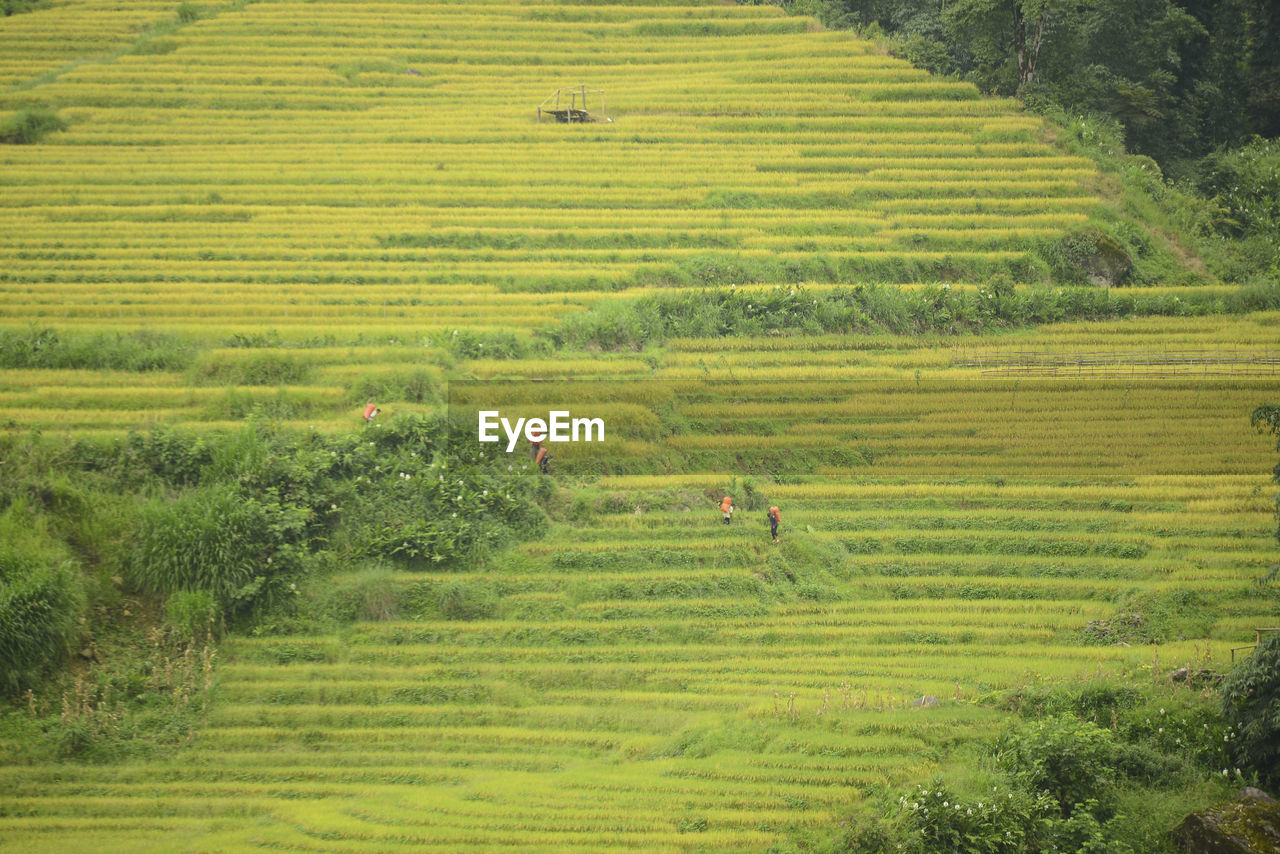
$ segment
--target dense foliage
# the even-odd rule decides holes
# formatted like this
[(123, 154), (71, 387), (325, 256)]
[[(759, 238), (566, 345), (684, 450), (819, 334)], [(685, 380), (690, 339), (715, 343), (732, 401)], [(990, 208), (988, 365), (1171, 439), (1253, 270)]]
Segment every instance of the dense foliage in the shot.
[(1245, 777), (1239, 770), (1225, 770), (1239, 734), (1206, 696), (1189, 690), (1145, 690), (1107, 680), (1032, 687), (999, 696), (994, 702), (1021, 715), (988, 744), (977, 764), (985, 769), (977, 780), (953, 781), (940, 776), (899, 796), (878, 818), (869, 816), (853, 824), (842, 840), (849, 850), (1008, 854), (1054, 851), (1097, 854), (1168, 850), (1164, 829), (1151, 830), (1149, 816), (1124, 814), (1132, 796), (1154, 813), (1164, 812), (1156, 801), (1185, 797), (1178, 792), (1199, 785), (1239, 785)]
[[(1251, 415), (1251, 423), (1258, 432), (1267, 432), (1277, 437), (1277, 450), (1280, 450), (1280, 405), (1264, 404), (1256, 408)], [(1275, 483), (1280, 485), (1280, 462), (1277, 462), (1273, 470), (1272, 478)], [(1275, 501), (1277, 523), (1280, 523), (1280, 494), (1276, 494)], [(1277, 540), (1280, 540), (1280, 524), (1278, 524), (1276, 531)]]
[(0, 543), (0, 692), (13, 692), (32, 683), (65, 657), (79, 632), (78, 618), (83, 606), (83, 584), (79, 567), (62, 555), (58, 555), (49, 549), (25, 548), (10, 541)]
[(815, 15), (832, 27), (859, 28), (871, 35), (887, 35), (896, 53), (930, 72), (969, 79), (987, 93), (1020, 97), (1032, 108), (1055, 116), (1059, 125), (1078, 120), (1095, 125), (1098, 136), (1117, 137), (1129, 152), (1151, 158), (1152, 171), (1195, 193), (1208, 204), (1194, 226), (1183, 222), (1188, 238), (1200, 230), (1258, 247), (1240, 247), (1253, 264), (1274, 270), (1278, 260), (1276, 213), (1280, 206), (1274, 139), (1280, 135), (1280, 16), (1269, 0), (1092, 0), (1071, 4), (1040, 0), (962, 0), (940, 4), (929, 0), (758, 0), (779, 3), (794, 13)]
[(939, 284), (913, 290), (862, 284), (819, 292), (782, 287), (763, 290), (726, 288), (652, 294), (625, 301), (599, 303), (590, 310), (571, 317), (548, 334), (558, 345), (595, 345), (608, 349), (637, 348), (672, 337), (697, 336), (892, 332), (900, 334), (931, 333), (952, 334), (1071, 320), (1094, 320), (1153, 315), (1194, 316), (1280, 308), (1280, 292), (1274, 285), (1243, 289), (1228, 296), (1190, 291), (1180, 294), (1092, 288), (1016, 288), (1008, 277), (996, 277), (989, 285), (969, 290)]
[(43, 108), (28, 108), (20, 111), (10, 116), (0, 124), (0, 144), (31, 145), (39, 142), (50, 133), (67, 129), (67, 123), (54, 112)]
[(459, 568), (515, 536), (536, 536), (542, 513), (533, 501), (548, 488), (542, 479), (506, 467), (453, 438), (453, 429), (444, 419), (408, 416), (355, 433), (326, 436), (277, 430), (256, 421), (231, 434), (202, 436), (178, 430), (159, 430), (108, 443), (80, 442), (68, 449), (13, 436), (7, 440), (0, 508), (3, 530), (57, 529), (43, 536), (5, 537), (0, 559), (0, 660), (6, 673), (5, 692), (23, 689), (48, 666), (62, 660), (75, 639), (88, 632), (81, 568), (69, 556), (65, 542), (98, 552), (97, 563), (129, 591), (170, 598), (170, 621), (187, 638), (208, 623), (291, 609), (303, 580), (357, 559), (393, 560), (407, 567)]
[(1220, 688), (1225, 716), (1238, 730), (1238, 738), (1234, 744), (1236, 760), (1244, 767), (1252, 768), (1266, 781), (1273, 785), (1280, 783), (1280, 632), (1265, 636), (1263, 643), (1231, 672)]
[(942, 4), (925, 0), (834, 0), (828, 13), (837, 23), (874, 24), (900, 40), (899, 48), (906, 57), (933, 72), (967, 77), (989, 92), (1055, 103), (1069, 110), (1106, 115), (1123, 125), (1131, 148), (1165, 163), (1200, 156), (1252, 134), (1280, 137), (1280, 20), (1273, 5), (1265, 0), (1101, 0), (1067, 4), (1043, 0), (963, 0)]
[(126, 334), (106, 333), (67, 337), (50, 328), (34, 328), (24, 331), (9, 329), (0, 330), (0, 368), (19, 369), (101, 369), (139, 371), (175, 370), (186, 367), (191, 359), (193, 345), (172, 335), (141, 329)]
[(0, 15), (7, 16), (33, 11), (42, 8), (46, 8), (51, 4), (46, 0), (0, 0)]

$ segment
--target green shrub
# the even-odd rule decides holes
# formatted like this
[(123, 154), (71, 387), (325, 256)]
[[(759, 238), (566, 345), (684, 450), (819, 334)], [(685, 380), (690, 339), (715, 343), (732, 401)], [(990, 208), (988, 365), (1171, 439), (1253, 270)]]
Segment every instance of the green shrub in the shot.
[[(95, 466), (108, 467), (113, 462), (119, 468), (143, 472), (158, 477), (169, 485), (182, 486), (194, 484), (199, 480), (202, 470), (212, 459), (210, 447), (206, 440), (190, 430), (162, 427), (146, 433), (130, 432), (114, 461), (94, 458)], [(93, 452), (90, 448), (81, 446), (82, 457)]]
[(0, 144), (35, 144), (52, 132), (65, 130), (68, 124), (53, 111), (43, 108), (28, 108), (20, 111), (0, 124)]
[(996, 743), (996, 765), (1022, 783), (1028, 791), (1046, 791), (1058, 805), (1063, 816), (1069, 816), (1075, 807), (1108, 792), (1115, 783), (1122, 752), (1111, 731), (1069, 715), (1050, 717), (1027, 726), (1006, 731)]
[[(347, 472), (354, 476), (341, 487), (352, 492), (340, 501), (343, 507), (341, 521), (332, 535), (336, 547), (350, 556), (403, 561), (420, 567), (467, 563), (516, 536), (535, 535), (545, 526), (545, 517), (532, 499), (537, 491), (550, 488), (545, 479), (524, 477), (505, 471), (505, 462), (496, 457), (479, 460), (473, 425), (447, 425), (437, 420), (408, 417), (376, 425), (352, 438), (351, 447), (337, 454)], [(466, 447), (468, 455), (433, 457), (431, 447), (449, 448), (451, 435), (470, 438), (452, 445), (454, 452)]]
[(136, 330), (127, 334), (117, 333), (64, 336), (49, 328), (33, 328), (26, 331), (0, 330), (0, 368), (83, 369), (138, 371), (178, 370), (187, 366), (192, 359), (193, 349), (191, 344), (171, 335), (144, 330)]
[[(1207, 608), (1202, 597), (1191, 589), (1163, 592), (1147, 592), (1130, 595), (1121, 602), (1115, 614), (1108, 619), (1092, 621), (1081, 630), (1079, 636), (1081, 643), (1109, 645), (1121, 642), (1136, 644), (1161, 643), (1188, 638), (1205, 637), (1212, 628), (1214, 621), (1211, 609)], [(1113, 549), (1112, 557), (1141, 557), (1141, 554), (1127, 555)], [(1101, 553), (1096, 547), (1093, 553)]]
[(1241, 236), (1253, 233), (1263, 236), (1275, 250), (1280, 248), (1280, 143), (1255, 137), (1249, 144), (1240, 148), (1220, 150), (1206, 157), (1198, 164), (1193, 178), (1197, 191), (1221, 205), (1224, 215), (1214, 224), (1218, 232), (1231, 236)]
[(291, 553), (280, 548), (279, 523), (267, 506), (228, 486), (216, 485), (193, 490), (171, 501), (153, 500), (143, 507), (129, 566), (129, 578), (145, 592), (168, 594), (184, 591), (204, 591), (211, 594), (225, 612), (231, 615), (272, 596), (273, 583), (294, 568)]
[(498, 601), (493, 591), (485, 587), (460, 581), (453, 581), (445, 585), (440, 593), (440, 611), (445, 618), (453, 620), (474, 620), (491, 618), (496, 614)]
[(313, 373), (313, 366), (287, 355), (274, 353), (256, 353), (245, 356), (232, 358), (224, 356), (207, 358), (195, 368), (193, 380), (208, 385), (292, 385), (305, 383)]
[(1220, 687), (1224, 715), (1235, 730), (1234, 752), (1240, 767), (1255, 770), (1264, 782), (1274, 785), (1280, 784), (1280, 633), (1270, 633), (1254, 651), (1231, 671)]
[(347, 400), (353, 403), (363, 403), (371, 400), (394, 401), (420, 403), (438, 403), (441, 398), (437, 377), (431, 370), (415, 368), (388, 374), (374, 374), (357, 378), (348, 389)]
[(48, 8), (50, 4), (48, 0), (0, 0), (0, 16), (9, 16), (44, 8)]
[[(1067, 319), (1107, 319), (1133, 316), (1197, 316), (1280, 308), (1280, 284), (1262, 284), (1224, 298), (1213, 292), (1189, 291), (1181, 295), (1093, 287), (1013, 288), (1009, 271), (995, 270), (985, 279), (991, 283), (972, 290), (934, 284), (911, 290), (878, 284), (839, 287), (816, 294), (800, 286), (744, 290), (714, 287), (661, 293), (623, 300), (599, 300), (588, 310), (568, 316), (557, 326), (542, 333), (557, 345), (569, 347), (597, 346), (607, 350), (638, 349), (671, 337), (882, 332), (893, 334), (941, 333), (954, 334), (1061, 321)], [(840, 282), (840, 276), (815, 279)], [(1039, 274), (1022, 279), (1040, 280)]]
[(399, 591), (394, 572), (390, 567), (378, 564), (372, 564), (360, 570), (351, 578), (332, 579), (322, 582), (327, 593), (318, 605), (319, 617), (345, 623), (358, 620), (379, 621), (395, 619), (400, 613)]
[(981, 798), (962, 797), (936, 778), (932, 785), (921, 785), (899, 801), (912, 851), (939, 854), (943, 852), (988, 852), (992, 854), (1020, 854), (1024, 852), (1045, 850), (1044, 843), (1056, 818), (1057, 804), (1045, 793), (1031, 794), (1017, 788), (997, 787)]
[(0, 542), (0, 692), (15, 693), (30, 685), (52, 665), (68, 654), (78, 635), (78, 621), (84, 606), (83, 578), (75, 565), (48, 550), (20, 549)]

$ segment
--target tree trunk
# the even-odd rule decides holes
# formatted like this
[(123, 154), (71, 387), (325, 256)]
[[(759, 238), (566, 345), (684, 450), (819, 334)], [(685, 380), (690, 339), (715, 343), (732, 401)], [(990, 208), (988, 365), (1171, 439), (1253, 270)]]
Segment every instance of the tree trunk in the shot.
[(1014, 45), (1018, 66), (1018, 82), (1017, 93), (1021, 93), (1026, 85), (1034, 81), (1043, 34), (1047, 3), (1041, 4), (1034, 26), (1029, 45), (1026, 16), (1021, 2), (1014, 2)]

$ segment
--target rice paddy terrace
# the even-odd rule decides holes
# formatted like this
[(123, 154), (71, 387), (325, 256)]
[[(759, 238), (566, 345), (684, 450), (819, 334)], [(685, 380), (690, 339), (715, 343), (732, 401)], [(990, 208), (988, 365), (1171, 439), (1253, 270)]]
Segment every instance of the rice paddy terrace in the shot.
[[(545, 325), (619, 288), (730, 282), (762, 264), (847, 281), (976, 281), (995, 270), (1025, 271), (1028, 241), (1085, 221), (1093, 204), (1091, 162), (1062, 154), (1041, 141), (1041, 122), (964, 84), (937, 80), (845, 33), (811, 32), (813, 22), (767, 7), (708, 4), (414, 3), (239, 3), (209, 8), (213, 16), (120, 40), (115, 30), (173, 21), (168, 4), (78, 0), (4, 21), (0, 110), (55, 103), (71, 127), (38, 145), (4, 150), (0, 322), (131, 330), (140, 325), (186, 330), (215, 339), (267, 327), (290, 339), (476, 329), (525, 329)], [(565, 81), (603, 87), (612, 124), (536, 124), (536, 105)]]
[[(38, 145), (0, 148), (0, 328), (83, 335), (148, 330), (194, 341), (202, 360), (186, 370), (0, 370), (4, 427), (105, 436), (156, 423), (225, 428), (256, 402), (289, 404), (288, 424), (354, 430), (357, 383), (372, 377), (487, 380), (566, 379), (555, 393), (599, 401), (622, 427), (604, 453), (564, 452), (556, 468), (581, 505), (546, 532), (465, 575), (497, 602), (482, 620), (444, 620), (426, 610), (315, 637), (236, 637), (224, 645), (215, 702), (196, 740), (163, 759), (114, 765), (0, 766), (0, 844), (19, 850), (765, 850), (807, 830), (830, 833), (874, 787), (928, 779), (958, 739), (998, 728), (1002, 716), (973, 700), (1033, 680), (1122, 672), (1146, 679), (1185, 661), (1223, 661), (1266, 618), (1247, 591), (1275, 557), (1269, 521), (1272, 442), (1248, 431), (1248, 411), (1280, 392), (1280, 377), (1247, 373), (1005, 377), (955, 365), (950, 343), (899, 337), (681, 339), (641, 354), (567, 353), (541, 360), (471, 358), (448, 347), (453, 331), (533, 333), (610, 296), (725, 285), (761, 269), (793, 281), (979, 284), (998, 271), (1025, 278), (1031, 241), (1084, 223), (1095, 211), (1092, 165), (1044, 143), (1039, 121), (960, 83), (935, 80), (857, 39), (765, 7), (694, 4), (244, 2), (180, 22), (168, 3), (72, 1), (0, 21), (0, 110), (55, 103), (71, 126)], [(1256, 351), (1273, 346), (1280, 315), (1062, 324), (965, 346)], [(1155, 647), (1094, 644), (1080, 631), (1134, 595), (1195, 607), (1212, 596), (1194, 635)], [(536, 124), (533, 110), (556, 86), (584, 81), (607, 90), (611, 124)], [(298, 368), (292, 379), (226, 388), (235, 367), (274, 357)], [(782, 543), (769, 543), (762, 508), (746, 505), (744, 478), (784, 511)], [(403, 600), (427, 602), (451, 574), (404, 572)], [(729, 488), (743, 509), (724, 527), (712, 503)], [(390, 412), (437, 405), (430, 395), (381, 401)]]

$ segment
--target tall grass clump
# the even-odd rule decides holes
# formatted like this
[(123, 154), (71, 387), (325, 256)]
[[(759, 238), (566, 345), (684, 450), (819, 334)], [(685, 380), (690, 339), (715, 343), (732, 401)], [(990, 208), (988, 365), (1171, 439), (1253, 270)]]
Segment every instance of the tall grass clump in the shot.
[(351, 577), (313, 579), (302, 592), (303, 602), (298, 610), (318, 625), (341, 624), (357, 621), (383, 621), (396, 619), (400, 615), (399, 587), (393, 565), (377, 562), (364, 563)]
[(860, 285), (816, 293), (801, 287), (777, 287), (766, 289), (711, 288), (649, 295), (629, 300), (602, 300), (543, 333), (559, 346), (595, 346), (608, 350), (636, 349), (674, 337), (702, 337), (881, 333), (898, 334), (964, 334), (1072, 320), (1101, 320), (1137, 316), (1198, 316), (1280, 309), (1280, 285), (1258, 285), (1226, 296), (1210, 291), (1189, 290), (1177, 297), (1167, 292), (1147, 293), (1138, 289), (1016, 287), (1012, 277), (999, 273), (975, 290), (952, 288), (947, 282), (911, 290), (878, 284)]
[(183, 369), (190, 363), (195, 349), (191, 343), (170, 335), (142, 329), (127, 333), (105, 333), (93, 335), (65, 336), (50, 328), (33, 328), (26, 331), (0, 330), (0, 367), (14, 369), (88, 369), (145, 372)]
[(255, 353), (237, 358), (217, 357), (206, 358), (196, 366), (192, 379), (196, 384), (231, 385), (293, 385), (305, 383), (313, 372), (312, 366), (286, 355), (273, 353)]
[(0, 693), (15, 693), (30, 685), (67, 654), (78, 637), (79, 623), (85, 600), (83, 578), (76, 564), (60, 549), (32, 532), (26, 508), (22, 502), (15, 502), (0, 518)]
[(354, 404), (372, 400), (388, 400), (418, 403), (439, 403), (441, 396), (437, 375), (430, 370), (421, 368), (407, 368), (403, 370), (387, 374), (372, 374), (356, 378), (348, 388), (346, 399)]
[(203, 17), (206, 12), (199, 6), (189, 2), (183, 2), (177, 7), (176, 16), (179, 23), (184, 24), (188, 24), (193, 23)]
[(51, 5), (47, 0), (0, 0), (0, 16), (6, 17), (39, 9), (46, 8)]
[(185, 591), (205, 591), (213, 596), (226, 613), (241, 612), (271, 591), (272, 582), (291, 569), (292, 563), (279, 547), (279, 519), (273, 519), (268, 507), (224, 483), (197, 488), (173, 500), (155, 499), (143, 506), (129, 565), (129, 579), (145, 592), (168, 595)]
[(179, 637), (192, 641), (213, 635), (220, 618), (220, 610), (213, 594), (207, 591), (179, 591), (170, 595), (165, 604), (166, 620)]
[(65, 120), (61, 119), (55, 112), (46, 108), (28, 108), (18, 112), (0, 124), (0, 144), (28, 145), (38, 143), (50, 133), (65, 130), (68, 126)]

